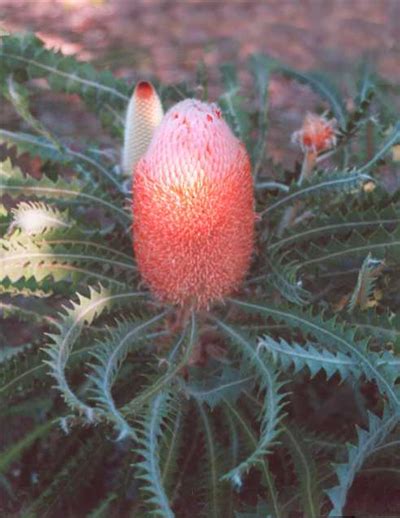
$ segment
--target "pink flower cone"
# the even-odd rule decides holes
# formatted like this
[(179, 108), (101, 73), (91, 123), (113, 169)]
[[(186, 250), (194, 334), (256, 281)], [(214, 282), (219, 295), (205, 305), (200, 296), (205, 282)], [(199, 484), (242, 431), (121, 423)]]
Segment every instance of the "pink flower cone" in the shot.
[(223, 298), (239, 286), (248, 269), (253, 248), (255, 216), (250, 162), (244, 146), (233, 134), (224, 120), (218, 106), (191, 99), (187, 99), (172, 107), (155, 131), (149, 147), (135, 168), (133, 188), (133, 227), (134, 249), (141, 274), (152, 290), (161, 300), (195, 308), (207, 308), (213, 300)]

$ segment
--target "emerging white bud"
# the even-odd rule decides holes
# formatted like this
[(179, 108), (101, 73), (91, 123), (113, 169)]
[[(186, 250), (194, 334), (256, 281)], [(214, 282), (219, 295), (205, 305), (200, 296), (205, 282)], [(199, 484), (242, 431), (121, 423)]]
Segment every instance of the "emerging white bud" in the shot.
[(130, 177), (136, 164), (146, 151), (153, 135), (155, 129), (160, 123), (164, 114), (161, 102), (152, 84), (148, 82), (142, 81), (136, 85), (128, 106), (124, 131), (124, 143), (122, 155), (122, 166), (123, 174)]

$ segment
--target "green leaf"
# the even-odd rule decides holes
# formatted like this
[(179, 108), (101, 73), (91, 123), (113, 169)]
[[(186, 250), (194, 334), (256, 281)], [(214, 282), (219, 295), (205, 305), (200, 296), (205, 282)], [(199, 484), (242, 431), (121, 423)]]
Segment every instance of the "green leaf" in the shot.
[(272, 318), (276, 321), (284, 321), (290, 328), (299, 329), (307, 336), (311, 335), (317, 338), (325, 345), (343, 351), (359, 362), (360, 367), (367, 378), (375, 380), (381, 392), (386, 394), (396, 412), (400, 412), (400, 394), (394, 383), (393, 372), (384, 369), (377, 364), (375, 357), (368, 353), (367, 346), (369, 340), (360, 340), (355, 337), (357, 329), (353, 327), (347, 326), (334, 317), (329, 320), (325, 319), (322, 314), (313, 315), (311, 311), (300, 312), (297, 308), (288, 309), (241, 301), (232, 299), (228, 299), (235, 305), (246, 311), (258, 313)]
[(288, 370), (294, 366), (294, 373), (297, 373), (304, 368), (308, 368), (312, 378), (323, 369), (328, 379), (337, 373), (344, 379), (351, 377), (359, 377), (361, 374), (357, 361), (345, 354), (339, 351), (334, 353), (326, 349), (317, 348), (314, 344), (308, 342), (304, 345), (297, 343), (289, 343), (283, 339), (277, 341), (268, 335), (259, 340), (258, 347), (266, 350), (270, 354), (274, 361), (280, 365), (284, 370)]
[(295, 201), (309, 198), (314, 199), (315, 197), (320, 198), (324, 195), (334, 195), (338, 193), (359, 191), (364, 183), (373, 179), (370, 176), (364, 173), (358, 171), (350, 172), (346, 171), (341, 173), (335, 172), (326, 172), (322, 174), (316, 174), (309, 180), (305, 180), (300, 186), (296, 183), (292, 184), (288, 193), (280, 195), (277, 200), (262, 211), (262, 215), (269, 214), (279, 208), (283, 208)]
[[(105, 259), (105, 265), (110, 261), (110, 266), (114, 265), (115, 270), (124, 269), (126, 275), (136, 270), (136, 268), (133, 263), (132, 244), (129, 236), (123, 236), (116, 232), (113, 226), (101, 229), (85, 230), (83, 226), (76, 222), (55, 228), (49, 225), (42, 230), (38, 228), (34, 235), (26, 234), (24, 230), (25, 225), (16, 217), (11, 226), (16, 227), (22, 227), (21, 231), (15, 231), (7, 237), (11, 241), (18, 241), (21, 246), (28, 245), (33, 243), (38, 247), (43, 249), (76, 253), (86, 253), (90, 256), (96, 255)], [(60, 211), (51, 207), (50, 214)], [(33, 204), (37, 208), (37, 204), (31, 202), (25, 205), (29, 206)], [(102, 261), (100, 258), (99, 265), (101, 270)], [(27, 227), (25, 230), (29, 230), (29, 221)], [(43, 223), (47, 224), (47, 217)]]
[(264, 502), (263, 501), (259, 501), (256, 507), (251, 509), (247, 512), (236, 512), (235, 514), (235, 518), (276, 518), (275, 516), (269, 513), (268, 505)]
[(307, 518), (319, 518), (321, 515), (322, 495), (318, 484), (316, 464), (314, 458), (308, 450), (307, 446), (299, 434), (295, 431), (295, 427), (290, 427), (285, 424), (283, 438), (285, 443), (288, 447), (294, 462), (296, 474), (301, 490), (300, 494), (303, 504), (302, 510)]
[(182, 385), (186, 394), (194, 398), (201, 403), (207, 403), (211, 410), (220, 404), (222, 400), (236, 401), (243, 389), (248, 388), (252, 385), (252, 377), (243, 375), (239, 370), (226, 365), (221, 372), (211, 377), (202, 379), (199, 381), (193, 381)]
[(58, 390), (60, 391), (67, 405), (72, 409), (84, 415), (89, 421), (93, 421), (99, 417), (94, 408), (83, 402), (74, 392), (70, 386), (66, 378), (66, 368), (73, 346), (78, 339), (82, 331), (85, 324), (89, 325), (102, 313), (111, 307), (115, 304), (130, 300), (144, 298), (147, 294), (140, 292), (113, 293), (103, 288), (97, 291), (90, 287), (88, 298), (78, 294), (79, 299), (79, 303), (72, 303), (72, 307), (65, 308), (65, 312), (61, 317), (61, 321), (57, 323), (58, 333), (49, 335), (53, 343), (46, 346), (45, 351), (50, 359), (46, 362), (50, 368), (49, 374), (56, 380)]
[(135, 464), (135, 467), (138, 471), (138, 477), (144, 481), (144, 490), (151, 495), (147, 500), (154, 508), (148, 515), (160, 516), (164, 518), (174, 518), (174, 514), (171, 509), (163, 484), (161, 473), (159, 460), (160, 452), (160, 439), (162, 432), (161, 425), (166, 419), (168, 415), (172, 410), (172, 405), (171, 396), (165, 392), (159, 392), (149, 405), (138, 432), (139, 436), (138, 440), (139, 446), (135, 451), (144, 459), (140, 462)]
[(104, 411), (106, 418), (111, 420), (119, 434), (117, 440), (121, 440), (128, 436), (130, 436), (136, 439), (136, 433), (119, 411), (112, 395), (112, 388), (115, 383), (120, 369), (128, 353), (141, 347), (146, 344), (141, 339), (148, 329), (161, 320), (167, 314), (164, 312), (159, 315), (144, 321), (130, 322), (123, 322), (116, 328), (109, 329), (110, 336), (106, 341), (102, 341), (97, 347), (93, 349), (92, 355), (98, 361), (90, 366), (95, 372), (88, 377), (94, 384), (92, 391), (94, 395), (93, 398), (96, 401), (99, 408)]
[(372, 310), (368, 311), (362, 312), (359, 311), (352, 314), (352, 322), (362, 334), (364, 336), (372, 336), (378, 339), (381, 343), (385, 344), (388, 342), (393, 342), (400, 345), (400, 315), (395, 315), (397, 314), (387, 312), (382, 314), (378, 314)]
[(273, 241), (267, 245), (269, 253), (274, 253), (279, 249), (283, 247), (299, 246), (300, 244), (305, 245), (318, 240), (327, 236), (340, 236), (345, 235), (355, 230), (359, 232), (371, 231), (380, 227), (389, 227), (400, 224), (400, 213), (399, 208), (394, 204), (381, 208), (370, 207), (366, 210), (362, 210), (356, 206), (352, 207), (348, 212), (344, 212), (342, 206), (334, 211), (331, 211), (327, 214), (322, 213), (315, 219), (308, 220), (307, 224), (297, 225), (293, 228), (288, 230), (285, 236)]
[(308, 86), (317, 94), (329, 104), (331, 110), (342, 128), (346, 127), (347, 114), (345, 106), (341, 95), (336, 86), (327, 75), (318, 71), (303, 72), (292, 68), (286, 65), (282, 64), (278, 61), (266, 55), (263, 56), (263, 61), (268, 64), (272, 72), (284, 75), (285, 76)]
[(261, 418), (261, 431), (259, 441), (256, 449), (247, 459), (243, 461), (236, 467), (224, 475), (223, 479), (228, 479), (236, 485), (240, 486), (243, 473), (247, 472), (267, 454), (271, 446), (276, 440), (280, 432), (280, 422), (283, 417), (284, 398), (286, 394), (279, 392), (283, 385), (278, 379), (278, 375), (266, 358), (262, 356), (248, 337), (231, 326), (218, 319), (214, 319), (216, 323), (224, 333), (229, 337), (230, 341), (243, 358), (246, 363), (246, 368), (254, 372), (258, 384), (261, 390), (266, 390), (265, 404), (263, 410)]
[(175, 415), (171, 416), (170, 422), (161, 438), (160, 450), (161, 464), (161, 473), (162, 483), (169, 497), (173, 498), (173, 489), (178, 474), (183, 474), (179, 456), (183, 445), (183, 427), (184, 423), (186, 406), (177, 398), (175, 399), (176, 407), (174, 410)]
[[(154, 380), (152, 384), (143, 390), (140, 394), (124, 405), (121, 409), (122, 414), (128, 416), (133, 415), (140, 411), (144, 404), (146, 403), (162, 390), (166, 389), (174, 379), (176, 375), (180, 373), (181, 369), (186, 366), (190, 358), (197, 339), (197, 330), (195, 314), (192, 311), (190, 322), (187, 326), (177, 340), (167, 360), (168, 368), (166, 373), (160, 377)], [(175, 362), (175, 353), (181, 346), (183, 341), (188, 342), (179, 361)]]
[[(80, 442), (79, 447), (74, 451), (69, 453), (61, 464), (51, 473), (52, 477), (46, 477), (46, 485), (39, 495), (35, 494), (34, 498), (30, 499), (21, 510), (20, 514), (21, 518), (35, 518), (63, 514), (67, 508), (78, 501), (82, 494), (86, 495), (89, 488), (104, 465), (105, 460), (105, 456), (110, 450), (110, 446), (106, 443), (102, 443), (99, 436), (92, 436), (86, 437), (84, 442)], [(57, 452), (61, 449), (62, 445), (61, 443)]]
[(31, 446), (34, 442), (47, 434), (54, 425), (54, 421), (49, 421), (42, 424), (38, 425), (18, 442), (14, 443), (11, 447), (0, 452), (0, 474), (4, 474), (12, 463), (19, 459), (25, 450)]
[(394, 145), (400, 143), (400, 121), (398, 121), (391, 132), (387, 137), (382, 144), (380, 148), (372, 158), (365, 164), (359, 170), (359, 172), (365, 172), (369, 171), (373, 167), (390, 151)]
[(98, 206), (114, 216), (119, 223), (125, 228), (131, 224), (131, 216), (121, 208), (121, 200), (114, 204), (109, 192), (105, 192), (98, 184), (92, 180), (88, 183), (76, 180), (71, 182), (61, 179), (54, 181), (44, 175), (39, 181), (29, 176), (24, 176), (19, 167), (13, 167), (11, 161), (8, 159), (0, 163), (0, 191), (6, 193), (12, 197), (26, 196), (28, 195), (37, 197), (50, 202), (55, 200), (61, 204), (67, 202), (78, 205), (84, 204), (89, 207)]
[(348, 119), (344, 134), (339, 136), (339, 144), (343, 139), (345, 143), (347, 139), (361, 129), (368, 119), (368, 109), (376, 92), (376, 80), (374, 79), (370, 64), (366, 62), (364, 62), (361, 67), (359, 78), (357, 85), (357, 93), (354, 100), (354, 107)]
[(286, 76), (308, 86), (328, 103), (335, 117), (342, 128), (346, 128), (347, 114), (345, 106), (341, 96), (336, 87), (329, 79), (327, 76), (319, 72), (303, 72), (281, 65), (277, 65), (274, 69)]
[(217, 442), (211, 421), (211, 416), (199, 402), (197, 406), (204, 432), (206, 456), (206, 461), (208, 469), (207, 478), (207, 496), (206, 517), (219, 518), (223, 516), (229, 516), (227, 509), (224, 505), (223, 495), (221, 491), (221, 482), (220, 478), (221, 472), (221, 464), (217, 448)]
[(20, 350), (9, 358), (1, 362), (0, 369), (0, 399), (5, 401), (7, 397), (17, 395), (21, 393), (23, 389), (36, 380), (45, 378), (46, 371), (43, 362), (45, 356), (38, 351), (38, 346), (33, 346), (30, 342)]
[(218, 103), (222, 107), (223, 114), (229, 125), (235, 134), (247, 147), (250, 124), (247, 111), (243, 107), (243, 98), (238, 94), (240, 87), (238, 82), (236, 69), (234, 65), (230, 63), (221, 65), (220, 69), (225, 89), (224, 94), (219, 98)]
[(268, 282), (272, 284), (286, 300), (300, 306), (307, 304), (310, 298), (310, 293), (303, 288), (301, 279), (299, 279), (297, 263), (296, 262), (283, 264), (284, 256), (278, 258), (272, 255), (267, 260), (268, 264), (272, 271), (267, 277)]
[(257, 178), (266, 155), (268, 124), (268, 91), (270, 72), (270, 61), (263, 54), (253, 54), (249, 60), (249, 67), (252, 74), (258, 96), (257, 102), (258, 106), (258, 134), (257, 141), (254, 147), (253, 154), (253, 173), (255, 178)]
[(355, 100), (356, 109), (364, 109), (365, 105), (369, 103), (374, 92), (374, 89), (376, 86), (370, 63), (364, 62), (361, 67), (360, 73), (360, 77), (357, 85), (358, 89), (357, 96)]
[(11, 74), (7, 79), (4, 87), (3, 88), (3, 92), (7, 98), (13, 105), (15, 109), (22, 119), (44, 138), (50, 142), (52, 142), (56, 148), (59, 148), (59, 144), (47, 130), (42, 123), (35, 118), (30, 111), (29, 102), (29, 94), (27, 89), (26, 89), (20, 84), (14, 81), (14, 80)]
[(110, 492), (96, 507), (96, 508), (91, 511), (87, 516), (87, 518), (108, 518), (110, 515), (110, 507), (113, 502), (117, 500), (118, 496), (115, 492)]
[(344, 463), (334, 465), (335, 471), (340, 484), (326, 491), (332, 503), (333, 508), (329, 515), (332, 518), (343, 514), (344, 507), (347, 499), (347, 496), (356, 475), (370, 455), (374, 452), (376, 448), (385, 443), (387, 436), (399, 422), (399, 413), (394, 415), (386, 411), (382, 419), (368, 411), (368, 431), (357, 427), (357, 431), (358, 441), (357, 445), (347, 444), (348, 461)]
[(32, 34), (27, 34), (6, 36), (2, 37), (2, 44), (0, 48), (0, 78), (5, 78), (11, 74), (17, 77), (36, 78), (44, 78), (53, 90), (70, 94), (76, 94), (80, 96), (88, 108), (92, 110), (100, 116), (106, 127), (113, 125), (114, 116), (106, 107), (111, 107), (119, 113), (123, 111), (129, 100), (129, 86), (121, 80), (117, 79), (108, 71), (97, 72), (90, 64), (78, 61), (70, 56), (64, 56), (59, 52), (45, 49), (43, 42)]
[(104, 157), (99, 161), (99, 157), (95, 150), (88, 148), (83, 152), (73, 150), (67, 146), (56, 141), (54, 137), (50, 140), (42, 136), (37, 136), (20, 132), (14, 132), (3, 129), (0, 129), (0, 142), (10, 145), (15, 145), (19, 151), (26, 152), (33, 156), (38, 156), (44, 161), (56, 162), (74, 169), (88, 183), (93, 181), (93, 175), (108, 187), (112, 185), (117, 191), (121, 193), (123, 189), (120, 181), (111, 169), (111, 164), (104, 168)]
[[(88, 280), (100, 281), (104, 284), (123, 288), (126, 282), (137, 270), (135, 264), (119, 260), (114, 254), (110, 255), (96, 255), (86, 250), (81, 244), (76, 247), (57, 244), (51, 247), (48, 242), (27, 238), (23, 235), (16, 235), (11, 238), (0, 240), (0, 248), (1, 252), (0, 267), (1, 273), (0, 280), (9, 279), (14, 283), (22, 278), (28, 279), (34, 277), (37, 283), (51, 276), (55, 282), (69, 280), (75, 287), (83, 282), (87, 284)], [(116, 272), (125, 270), (125, 276), (124, 280), (119, 280)]]
[[(283, 518), (285, 515), (279, 503), (278, 495), (274, 478), (269, 467), (267, 460), (263, 458), (255, 465), (260, 469), (263, 481), (267, 486), (270, 506), (273, 511), (273, 516), (276, 518)], [(228, 411), (235, 419), (249, 444), (249, 449), (254, 451), (257, 447), (257, 438), (250, 424), (237, 405), (233, 405), (228, 401), (224, 399), (224, 405)]]
[(358, 306), (362, 309), (366, 308), (369, 300), (371, 297), (376, 284), (377, 278), (382, 270), (384, 265), (383, 261), (377, 260), (372, 258), (370, 252), (363, 262), (358, 275), (357, 283), (349, 301), (348, 308), (349, 312), (353, 312), (356, 306)]
[(300, 257), (296, 265), (297, 269), (313, 266), (319, 267), (326, 267), (321, 263), (333, 263), (346, 266), (345, 260), (349, 257), (360, 262), (367, 254), (371, 253), (378, 259), (386, 259), (387, 264), (398, 264), (397, 258), (400, 256), (400, 226), (397, 226), (396, 230), (389, 232), (382, 228), (378, 229), (373, 233), (366, 237), (356, 231), (353, 232), (347, 241), (340, 241), (334, 237), (323, 245), (318, 245), (313, 242), (306, 252), (299, 249), (296, 251)]

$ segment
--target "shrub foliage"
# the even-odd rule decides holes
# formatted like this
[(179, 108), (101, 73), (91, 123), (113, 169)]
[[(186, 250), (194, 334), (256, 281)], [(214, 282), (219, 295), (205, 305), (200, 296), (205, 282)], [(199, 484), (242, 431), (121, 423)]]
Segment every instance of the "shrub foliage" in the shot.
[[(115, 157), (97, 144), (81, 141), (68, 144), (35, 117), (32, 98), (52, 91), (81, 98), (84, 106), (98, 116), (117, 153), (121, 145), (123, 117), (133, 85), (75, 59), (50, 50), (34, 35), (3, 35), (0, 50), (0, 87), (4, 101), (13, 105), (23, 122), (21, 131), (0, 128), (1, 149), (0, 262), (1, 313), (0, 398), (5, 441), (0, 456), (0, 489), (4, 496), (2, 514), (28, 517), (72, 516), (164, 516), (248, 517), (337, 516), (344, 513), (356, 481), (393, 466), (392, 477), (399, 477), (400, 355), (400, 191), (382, 186), (382, 172), (395, 172), (395, 146), (400, 144), (400, 122), (388, 105), (393, 88), (368, 67), (361, 67), (346, 100), (327, 75), (295, 71), (264, 55), (253, 55), (248, 62), (253, 89), (242, 93), (235, 64), (221, 66), (221, 92), (219, 103), (230, 126), (245, 143), (252, 158), (258, 214), (256, 251), (251, 270), (240, 292), (207, 311), (185, 315), (178, 309), (158, 303), (141, 283), (132, 252), (130, 193)], [(328, 155), (319, 158), (311, 175), (301, 182), (299, 163), (289, 172), (267, 156), (269, 79), (275, 74), (305, 84), (320, 96), (321, 104), (338, 123), (337, 144)], [(159, 85), (166, 108), (179, 97), (207, 91), (207, 72), (203, 68), (197, 85)], [(41, 165), (35, 173), (20, 161), (23, 154)]]

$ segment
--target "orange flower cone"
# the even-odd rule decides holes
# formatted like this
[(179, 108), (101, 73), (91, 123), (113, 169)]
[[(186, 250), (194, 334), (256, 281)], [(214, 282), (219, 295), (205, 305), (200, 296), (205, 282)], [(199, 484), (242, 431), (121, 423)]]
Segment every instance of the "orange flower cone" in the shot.
[(147, 151), (135, 167), (133, 187), (133, 227), (134, 249), (140, 272), (152, 290), (161, 300), (195, 308), (206, 308), (214, 300), (221, 299), (239, 286), (248, 269), (253, 248), (255, 218), (250, 163), (244, 145), (235, 137), (222, 117), (218, 106), (188, 99), (172, 107), (164, 117), (160, 125), (155, 131)]

